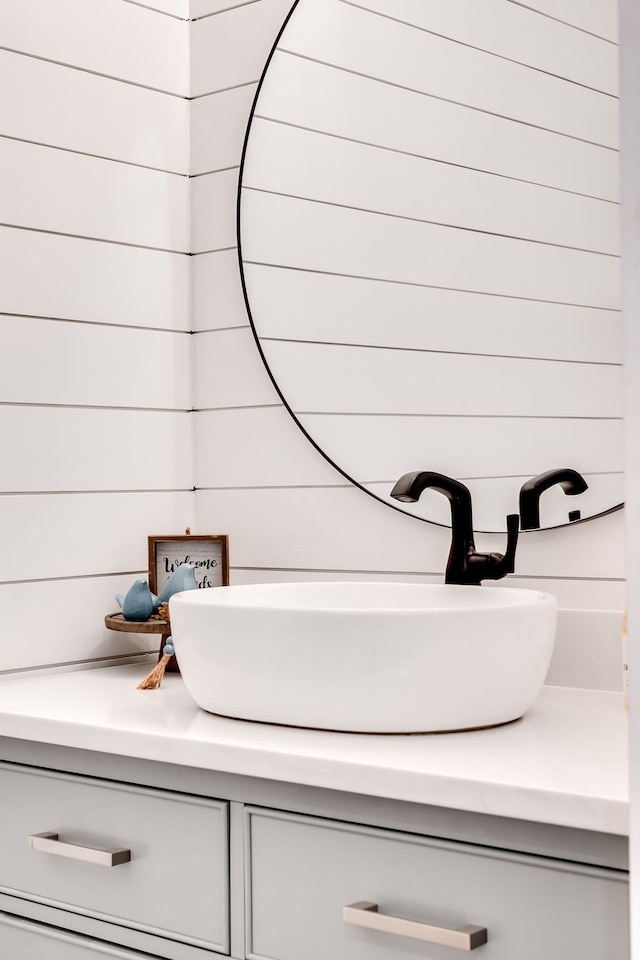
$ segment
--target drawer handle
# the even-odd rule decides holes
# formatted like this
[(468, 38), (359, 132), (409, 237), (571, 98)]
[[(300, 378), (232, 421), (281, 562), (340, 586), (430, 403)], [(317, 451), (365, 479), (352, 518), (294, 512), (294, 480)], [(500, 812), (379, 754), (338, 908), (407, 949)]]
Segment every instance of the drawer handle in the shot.
[(46, 832), (29, 836), (29, 846), (33, 850), (79, 860), (104, 866), (110, 867), (129, 862), (131, 858), (131, 853), (129, 849), (117, 848), (102, 850), (76, 844), (66, 843), (59, 840), (56, 832)]
[(473, 925), (466, 925), (458, 929), (450, 929), (378, 913), (378, 904), (367, 901), (361, 901), (343, 907), (343, 918), (344, 922), (402, 936), (468, 951), (487, 943), (487, 928)]

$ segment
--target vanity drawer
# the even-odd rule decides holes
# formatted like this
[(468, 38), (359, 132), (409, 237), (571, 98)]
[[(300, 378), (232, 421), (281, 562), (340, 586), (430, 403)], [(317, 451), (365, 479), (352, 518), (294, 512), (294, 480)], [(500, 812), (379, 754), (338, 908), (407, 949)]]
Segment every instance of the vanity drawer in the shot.
[[(0, 822), (0, 887), (4, 892), (190, 944), (228, 953), (228, 804), (185, 795), (33, 769), (0, 765), (0, 792), (3, 816)], [(101, 862), (110, 859), (106, 851), (115, 849), (126, 852), (115, 854), (113, 867)], [(59, 836), (57, 841), (50, 838), (31, 839), (46, 832)]]
[(472, 955), (488, 960), (629, 960), (627, 875), (621, 872), (451, 842), (250, 808), (247, 820), (248, 896), (247, 957), (282, 960), (396, 960), (400, 957), (445, 960), (467, 954), (461, 947), (444, 946), (344, 921), (343, 908), (362, 901), (378, 904), (378, 916), (371, 910), (352, 910), (351, 918), (378, 921), (384, 915), (417, 921), (411, 932), (425, 932), (421, 924), (456, 930), (470, 924), (486, 928), (489, 940)]
[(0, 913), (0, 945), (2, 957), (8, 960), (105, 960), (110, 957), (114, 960), (150, 960), (149, 955), (116, 947), (84, 937), (53, 929), (45, 925), (24, 920)]

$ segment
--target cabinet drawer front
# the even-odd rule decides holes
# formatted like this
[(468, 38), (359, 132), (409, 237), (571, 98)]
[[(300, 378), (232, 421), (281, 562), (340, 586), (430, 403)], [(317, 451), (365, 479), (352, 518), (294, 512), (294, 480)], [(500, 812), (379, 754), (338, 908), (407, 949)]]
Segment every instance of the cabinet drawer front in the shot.
[[(228, 804), (173, 793), (19, 767), (0, 766), (0, 792), (4, 817), (0, 823), (0, 888), (7, 892), (192, 944), (228, 952)], [(114, 866), (104, 865), (114, 859)], [(54, 837), (37, 837), (44, 833)]]
[(489, 941), (474, 954), (484, 960), (571, 960), (628, 960), (628, 887), (625, 873), (483, 848), (250, 808), (247, 823), (248, 896), (247, 957), (276, 960), (396, 960), (400, 957), (445, 960), (467, 955), (467, 949), (438, 945), (379, 929), (371, 929), (343, 921), (343, 908), (365, 900), (378, 906), (379, 915), (410, 919), (422, 925), (409, 924), (404, 930), (421, 935), (427, 925), (458, 931), (468, 925), (486, 927)]
[(106, 960), (111, 957), (115, 960), (145, 960), (146, 955), (119, 948), (83, 937), (52, 929), (42, 925), (0, 914), (0, 954), (8, 960)]

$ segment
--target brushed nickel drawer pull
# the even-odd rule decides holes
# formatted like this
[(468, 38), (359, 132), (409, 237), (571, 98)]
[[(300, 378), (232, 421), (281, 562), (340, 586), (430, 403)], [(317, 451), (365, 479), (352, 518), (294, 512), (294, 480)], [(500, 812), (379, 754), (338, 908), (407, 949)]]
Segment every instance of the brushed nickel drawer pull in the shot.
[(46, 832), (29, 836), (29, 845), (31, 849), (38, 851), (110, 867), (129, 862), (131, 858), (131, 853), (129, 849), (117, 848), (102, 850), (76, 844), (66, 843), (59, 840), (56, 832)]
[(479, 926), (466, 925), (458, 929), (450, 929), (382, 914), (378, 913), (378, 905), (368, 901), (361, 901), (343, 907), (343, 918), (344, 922), (415, 939), (468, 951), (487, 943), (487, 928)]

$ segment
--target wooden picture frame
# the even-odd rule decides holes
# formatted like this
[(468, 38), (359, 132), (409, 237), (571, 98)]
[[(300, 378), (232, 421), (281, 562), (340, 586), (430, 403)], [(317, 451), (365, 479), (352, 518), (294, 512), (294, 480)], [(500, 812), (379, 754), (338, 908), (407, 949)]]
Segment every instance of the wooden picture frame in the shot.
[(173, 570), (183, 563), (194, 563), (197, 586), (204, 588), (229, 585), (228, 535), (180, 535), (148, 536), (149, 584), (152, 593), (157, 594), (161, 591)]

